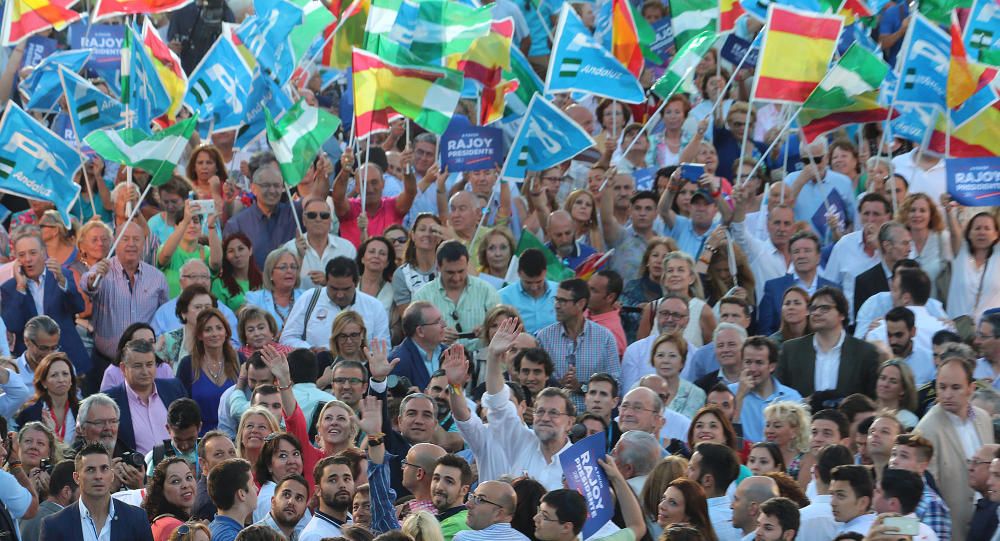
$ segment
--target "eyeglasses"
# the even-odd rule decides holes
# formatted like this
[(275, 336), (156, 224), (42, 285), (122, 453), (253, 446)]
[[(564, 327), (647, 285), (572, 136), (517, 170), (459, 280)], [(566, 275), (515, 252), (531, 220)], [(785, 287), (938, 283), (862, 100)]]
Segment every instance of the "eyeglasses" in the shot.
[(966, 459), (966, 463), (968, 467), (973, 467), (981, 465), (989, 465), (993, 461), (987, 460)]
[(326, 220), (331, 218), (331, 213), (322, 211), (318, 212), (314, 211), (309, 211), (304, 213), (306, 218), (311, 219), (315, 219), (320, 218), (318, 219)]
[(688, 317), (689, 314), (677, 312), (659, 312), (660, 316), (668, 320), (679, 320)]
[(97, 427), (108, 427), (120, 424), (118, 418), (113, 419), (91, 420), (85, 421), (85, 425), (86, 424)]
[(417, 469), (423, 469), (421, 466), (411, 463), (408, 462), (404, 459), (400, 461), (401, 467), (413, 467)]
[(570, 414), (553, 409), (546, 410), (544, 409), (534, 409), (534, 418), (539, 419), (543, 418), (547, 416), (552, 418), (556, 418), (560, 416), (567, 416)]
[(361, 338), (362, 333), (358, 332), (353, 333), (344, 333), (338, 334), (336, 338), (339, 340), (349, 340), (356, 341)]
[(281, 264), (283, 265), (278, 265), (273, 268), (280, 272), (284, 272), (290, 270), (296, 272), (300, 270), (300, 266), (296, 264)]
[(407, 239), (404, 235), (403, 237), (399, 237), (387, 238), (387, 240), (388, 240), (394, 244), (399, 245), (403, 245), (407, 243)]
[(654, 413), (659, 413), (655, 410), (645, 408), (638, 404), (630, 403), (623, 403), (619, 406), (619, 410), (644, 411)]
[(335, 377), (332, 381), (336, 384), (343, 384), (347, 383), (351, 385), (358, 385), (363, 383), (364, 381), (363, 379), (355, 377)]
[(808, 157), (801, 157), (800, 160), (801, 164), (806, 165), (816, 164), (820, 163), (821, 160), (817, 159), (813, 159)]
[(832, 305), (810, 305), (807, 310), (811, 313), (815, 313), (824, 314), (829, 312), (835, 307)]
[(504, 507), (477, 494), (474, 493), (469, 495), (468, 502), (474, 506), (484, 503), (491, 504), (496, 506), (499, 508)]
[(541, 520), (549, 522), (562, 523), (562, 521), (548, 517), (543, 513), (539, 512), (536, 516), (540, 517)]
[(53, 346), (45, 345), (39, 345), (36, 341), (28, 339), (36, 349), (43, 353), (48, 353), (60, 351), (61, 347), (59, 344), (51, 345)]
[(423, 326), (433, 326), (444, 325), (444, 322), (442, 318), (438, 318), (437, 320), (431, 322), (420, 324), (419, 323), (418, 327)]

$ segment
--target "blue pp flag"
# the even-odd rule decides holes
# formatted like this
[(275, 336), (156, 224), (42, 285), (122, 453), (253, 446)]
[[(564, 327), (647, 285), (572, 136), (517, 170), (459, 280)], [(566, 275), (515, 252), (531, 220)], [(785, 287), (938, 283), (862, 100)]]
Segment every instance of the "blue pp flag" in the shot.
[(593, 37), (568, 2), (563, 4), (556, 32), (545, 85), (546, 95), (556, 92), (584, 92), (628, 103), (642, 103), (646, 98), (638, 80), (606, 49)]
[(971, 97), (956, 108), (950, 112), (953, 129), (958, 129), (1000, 100), (1000, 90), (991, 82), (975, 92)]
[(505, 161), (500, 177), (509, 181), (519, 182), (524, 180), (528, 171), (540, 171), (571, 159), (583, 151), (595, 145), (593, 138), (576, 123), (544, 97), (535, 94), (532, 98), (519, 130)]
[(246, 115), (238, 132), (235, 144), (235, 148), (244, 148), (264, 132), (266, 127), (265, 108), (269, 110), (273, 118), (277, 118), (291, 107), (292, 103), (273, 79), (257, 70), (251, 88), (247, 102), (251, 106), (246, 111)]
[(251, 103), (248, 99), (253, 81), (253, 74), (229, 36), (222, 33), (191, 74), (184, 103), (194, 111), (206, 126), (214, 122), (214, 130), (222, 131), (239, 127), (243, 120)]
[(122, 75), (123, 83), (123, 100), (133, 116), (130, 126), (151, 134), (151, 125), (154, 119), (166, 113), (171, 104), (171, 99), (139, 35), (131, 25), (126, 28), (127, 60), (123, 55), (123, 63), (128, 61), (128, 67), (124, 66)]
[(236, 31), (238, 37), (256, 59), (264, 72), (269, 72), (282, 84), (286, 83), (291, 77), (296, 64), (291, 43), (289, 39), (291, 31), (303, 21), (303, 9), (285, 0), (255, 0), (254, 7), (256, 15), (252, 15), (246, 18)]
[(88, 81), (67, 69), (61, 68), (62, 85), (66, 95), (68, 111), (77, 140), (82, 140), (94, 130), (105, 128), (119, 127), (123, 122), (123, 106), (119, 101), (102, 92)]
[(45, 201), (53, 203), (68, 227), (70, 223), (69, 211), (79, 197), (80, 186), (73, 181), (73, 177), (82, 164), (80, 155), (62, 139), (42, 125), (12, 102), (8, 102), (4, 116), (0, 124), (0, 191), (29, 199)]
[(939, 111), (938, 107), (924, 105), (897, 103), (894, 109), (900, 115), (891, 121), (891, 135), (910, 141), (921, 145), (933, 130), (936, 122)]
[(772, 4), (795, 8), (804, 11), (819, 13), (826, 11), (817, 0), (741, 0), (740, 4), (748, 14), (762, 21), (766, 21), (767, 17), (768, 7)]
[(976, 0), (969, 15), (963, 36), (963, 39), (969, 60), (979, 62), (983, 51), (1000, 49), (1000, 5), (994, 0)]
[(603, 432), (592, 435), (577, 442), (559, 454), (559, 460), (567, 486), (583, 495), (587, 506), (587, 519), (583, 526), (581, 534), (584, 539), (592, 536), (613, 518), (615, 506), (612, 499), (608, 478), (603, 469), (598, 463), (598, 459), (603, 459), (606, 454), (605, 446), (607, 435)]
[(842, 230), (846, 227), (847, 213), (846, 205), (837, 190), (831, 190), (823, 204), (818, 207), (811, 219), (812, 224), (821, 238), (826, 238), (828, 230), (827, 216), (832, 214), (836, 216), (839, 226)]
[(921, 14), (914, 13), (909, 31), (898, 61), (900, 68), (895, 97), (896, 103), (907, 103), (932, 106), (944, 108), (948, 74), (950, 62), (950, 37), (947, 33)]
[(48, 111), (54, 109), (58, 99), (62, 94), (62, 87), (60, 82), (59, 73), (60, 65), (74, 72), (79, 72), (84, 66), (91, 53), (90, 49), (83, 50), (70, 50), (49, 55), (41, 61), (21, 84), (21, 88), (28, 97), (25, 109), (36, 111)]

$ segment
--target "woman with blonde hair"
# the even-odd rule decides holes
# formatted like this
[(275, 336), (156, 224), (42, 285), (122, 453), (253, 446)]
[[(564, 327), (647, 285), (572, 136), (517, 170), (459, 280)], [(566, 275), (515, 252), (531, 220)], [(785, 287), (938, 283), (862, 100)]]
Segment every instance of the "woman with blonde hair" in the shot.
[(811, 468), (816, 459), (809, 453), (811, 416), (803, 405), (794, 402), (784, 401), (771, 404), (764, 409), (765, 426), (764, 431), (766, 441), (772, 442), (778, 445), (787, 468), (787, 473), (804, 487), (808, 485), (811, 475)]
[[(671, 293), (688, 298), (689, 322), (683, 332), (683, 337), (697, 348), (712, 341), (712, 334), (716, 325), (716, 317), (711, 309), (705, 310), (707, 304), (704, 299), (704, 290), (695, 270), (695, 262), (690, 256), (680, 251), (674, 251), (665, 256), (663, 264), (663, 276), (661, 283), (664, 293)], [(636, 338), (641, 339), (653, 334), (659, 334), (659, 327), (654, 316), (660, 300), (657, 300), (644, 308)]]
[(899, 206), (895, 221), (903, 224), (910, 231), (913, 248), (917, 255), (914, 259), (927, 274), (932, 286), (932, 296), (936, 297), (937, 286), (936, 281), (948, 261), (952, 259), (952, 245), (949, 231), (945, 227), (945, 220), (936, 203), (926, 194), (920, 192), (907, 195)]
[(236, 446), (237, 456), (246, 460), (252, 464), (256, 463), (265, 443), (266, 439), (269, 435), (280, 431), (279, 423), (270, 410), (262, 406), (251, 406), (241, 415), (236, 434)]
[(439, 521), (430, 512), (421, 510), (411, 514), (403, 521), (402, 528), (402, 532), (408, 535), (415, 541), (444, 541), (444, 538)]
[(875, 395), (878, 409), (892, 411), (903, 427), (911, 430), (918, 423), (919, 419), (914, 412), (918, 405), (918, 398), (914, 375), (909, 365), (905, 362), (898, 359), (891, 359), (882, 363), (878, 369)]
[(478, 266), (479, 277), (497, 289), (503, 286), (506, 275), (516, 248), (516, 243), (512, 234), (504, 227), (497, 227), (484, 234), (477, 247), (479, 267)]
[(604, 251), (604, 242), (598, 219), (597, 201), (593, 194), (585, 190), (578, 189), (571, 192), (567, 197), (562, 209), (569, 213), (576, 227), (574, 237), (598, 251)]
[(330, 353), (333, 358), (332, 366), (343, 360), (352, 360), (364, 363), (366, 359), (362, 350), (367, 342), (367, 332), (364, 319), (358, 312), (351, 310), (343, 310), (333, 320), (329, 346)]
[[(57, 210), (46, 210), (40, 218), (38, 224), (48, 257), (55, 259), (63, 266), (69, 266), (74, 262), (78, 254), (74, 231), (66, 227)], [(80, 226), (74, 219), (70, 224)]]
[(663, 527), (657, 523), (658, 507), (663, 495), (667, 488), (674, 480), (686, 476), (688, 462), (685, 458), (675, 455), (670, 455), (660, 460), (649, 474), (639, 495), (640, 503), (646, 519), (647, 525), (651, 527), (650, 534), (654, 539), (658, 539)]
[(182, 524), (173, 531), (169, 538), (169, 541), (211, 541), (211, 534), (206, 524), (199, 521), (190, 521)]
[(279, 334), (296, 300), (306, 293), (306, 289), (300, 288), (301, 282), (300, 270), (301, 260), (296, 252), (284, 247), (279, 247), (269, 253), (265, 260), (264, 267), (261, 276), (261, 289), (250, 291), (245, 294), (246, 305), (252, 305), (266, 310), (274, 319), (278, 326)]

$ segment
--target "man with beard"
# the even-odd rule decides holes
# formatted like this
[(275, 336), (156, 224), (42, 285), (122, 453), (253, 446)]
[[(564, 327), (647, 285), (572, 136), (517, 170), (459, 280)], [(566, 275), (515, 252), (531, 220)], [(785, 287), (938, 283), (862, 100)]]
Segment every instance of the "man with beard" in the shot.
[(525, 251), (518, 257), (517, 266), (518, 282), (503, 287), (499, 292), (501, 302), (514, 307), (520, 313), (527, 332), (534, 333), (556, 321), (554, 310), (556, 293), (558, 286), (556, 282), (547, 279), (547, 262), (545, 256), (541, 250), (531, 248)]
[(472, 480), (472, 473), (471, 468), (465, 460), (455, 455), (447, 454), (438, 459), (434, 468), (431, 483), (431, 489), (432, 499), (445, 541), (451, 541), (458, 531), (471, 529), (467, 523), (468, 511), (463, 503), (469, 491)]
[(340, 536), (342, 527), (350, 520), (349, 510), (352, 506), (355, 489), (354, 478), (351, 472), (351, 459), (341, 454), (325, 457), (316, 464), (313, 473), (317, 491), (319, 506), (314, 516), (300, 534), (299, 541), (319, 541), (325, 538)]
[(298, 526), (306, 510), (309, 495), (307, 482), (305, 478), (298, 474), (292, 474), (279, 481), (271, 500), (271, 510), (268, 515), (257, 523), (270, 528), (282, 534), (290, 541), (297, 541), (303, 527)]
[(570, 214), (564, 210), (556, 210), (549, 215), (548, 222), (547, 236), (549, 240), (545, 245), (570, 268), (574, 268), (591, 255), (597, 253), (595, 249), (576, 238), (574, 222)]
[(98, 443), (105, 447), (112, 456), (112, 465), (115, 472), (116, 482), (131, 488), (142, 488), (145, 480), (142, 470), (123, 461), (122, 456), (133, 452), (118, 439), (120, 412), (118, 406), (107, 394), (97, 393), (89, 396), (80, 403), (78, 414), (76, 430), (76, 440), (73, 446), (77, 451), (89, 443)]

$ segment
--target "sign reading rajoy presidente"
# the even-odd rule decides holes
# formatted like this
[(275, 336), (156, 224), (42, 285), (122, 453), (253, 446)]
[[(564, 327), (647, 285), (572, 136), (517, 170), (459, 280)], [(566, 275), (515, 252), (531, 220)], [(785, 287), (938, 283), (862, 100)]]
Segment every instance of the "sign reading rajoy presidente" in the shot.
[(469, 126), (450, 127), (442, 136), (441, 145), (441, 160), (449, 172), (474, 171), (493, 169), (501, 164), (504, 154), (503, 135), (500, 128)]
[(578, 491), (584, 496), (587, 506), (588, 516), (582, 530), (582, 537), (585, 539), (591, 536), (613, 518), (614, 510), (608, 478), (596, 460), (605, 456), (605, 446), (606, 434), (601, 432), (582, 439), (558, 455), (568, 488)]
[(1000, 157), (983, 157), (979, 158), (958, 158), (946, 160), (947, 189), (952, 198), (961, 205), (970, 206), (995, 206), (1000, 205)]

